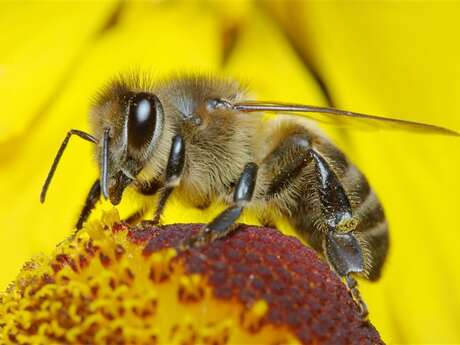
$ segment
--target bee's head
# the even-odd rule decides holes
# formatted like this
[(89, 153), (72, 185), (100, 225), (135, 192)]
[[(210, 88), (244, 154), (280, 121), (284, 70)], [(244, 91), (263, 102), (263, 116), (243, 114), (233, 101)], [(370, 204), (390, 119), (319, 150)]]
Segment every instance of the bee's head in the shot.
[(145, 91), (133, 90), (120, 83), (114, 83), (99, 96), (91, 114), (94, 134), (99, 138), (97, 154), (100, 170), (101, 191), (106, 198), (110, 198), (111, 203), (115, 205), (119, 203), (124, 189), (131, 184), (153, 154), (157, 146), (163, 130), (164, 116), (163, 107), (159, 99), (155, 94)]

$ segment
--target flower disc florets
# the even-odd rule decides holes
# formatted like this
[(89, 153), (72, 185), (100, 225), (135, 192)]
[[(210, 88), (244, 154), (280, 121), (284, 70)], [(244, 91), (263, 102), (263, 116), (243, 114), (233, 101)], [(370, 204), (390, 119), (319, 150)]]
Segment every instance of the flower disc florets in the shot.
[(356, 306), (342, 283), (316, 253), (294, 238), (285, 236), (276, 230), (242, 225), (233, 235), (200, 248), (183, 251), (179, 249), (181, 242), (201, 229), (199, 224), (173, 225), (158, 227), (144, 223), (135, 227), (125, 225), (112, 213), (105, 216), (102, 221), (90, 224), (74, 239), (63, 243), (51, 257), (40, 256), (26, 264), (17, 279), (0, 298), (0, 343), (41, 344), (285, 344), (382, 344), (378, 334), (371, 324), (361, 319)]

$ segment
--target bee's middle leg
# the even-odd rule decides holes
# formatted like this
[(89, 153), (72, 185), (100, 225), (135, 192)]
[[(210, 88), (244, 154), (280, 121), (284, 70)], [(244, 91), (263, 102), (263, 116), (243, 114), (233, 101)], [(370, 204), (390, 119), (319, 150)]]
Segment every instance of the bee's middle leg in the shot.
[(227, 235), (237, 227), (235, 222), (240, 216), (246, 204), (250, 202), (253, 196), (255, 187), (258, 169), (258, 165), (252, 162), (246, 164), (235, 187), (233, 198), (233, 204), (222, 212), (202, 229), (199, 233), (187, 241), (184, 247), (196, 246), (200, 246)]

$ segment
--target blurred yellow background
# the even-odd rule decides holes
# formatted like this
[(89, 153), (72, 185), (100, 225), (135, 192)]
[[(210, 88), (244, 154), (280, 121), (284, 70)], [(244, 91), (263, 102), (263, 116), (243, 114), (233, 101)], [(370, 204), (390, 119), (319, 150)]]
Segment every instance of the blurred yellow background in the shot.
[[(0, 212), (3, 225), (0, 231), (0, 285), (2, 289), (14, 278), (20, 267), (28, 258), (41, 252), (47, 253), (71, 231), (86, 194), (97, 175), (91, 145), (73, 139), (51, 186), (46, 205), (39, 204), (40, 187), (60, 143), (69, 128), (88, 129), (87, 116), (91, 98), (99, 88), (118, 72), (134, 68), (144, 70), (159, 77), (173, 71), (202, 71), (228, 75), (248, 82), (259, 99), (326, 105), (328, 101), (335, 107), (432, 123), (460, 131), (460, 27), (457, 23), (460, 13), (460, 3), (420, 2), (182, 2), (178, 1), (122, 2), (89, 2), (3, 3), (0, 15), (0, 189), (2, 193)], [(387, 343), (460, 343), (460, 274), (459, 205), (460, 139), (382, 131), (363, 132), (329, 127), (325, 129), (335, 141), (364, 172), (382, 200), (390, 224), (391, 251), (382, 279), (374, 284), (361, 281), (361, 290), (369, 306), (371, 320)], [(177, 197), (166, 208), (165, 222), (205, 222), (219, 211), (217, 206), (205, 212), (185, 207)], [(128, 191), (122, 207), (128, 209), (147, 201)], [(254, 222), (249, 214), (242, 221)]]

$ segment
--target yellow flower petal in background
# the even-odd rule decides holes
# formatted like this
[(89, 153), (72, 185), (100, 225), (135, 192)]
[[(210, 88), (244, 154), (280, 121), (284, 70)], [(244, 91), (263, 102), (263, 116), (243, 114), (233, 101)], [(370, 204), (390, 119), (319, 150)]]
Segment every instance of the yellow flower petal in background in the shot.
[(102, 29), (115, 7), (115, 2), (110, 1), (95, 3), (51, 3), (25, 2), (20, 5), (10, 2), (3, 2), (0, 14), (0, 45), (1, 49), (0, 64), (0, 98), (2, 106), (2, 115), (0, 119), (0, 142), (4, 143), (8, 139), (19, 135), (30, 127), (34, 121), (39, 121), (41, 113), (51, 101), (50, 96), (59, 94), (61, 88), (65, 87), (66, 80), (75, 70), (77, 64), (97, 32)]
[[(381, 132), (363, 133), (349, 132), (349, 142), (343, 147), (366, 174), (381, 198), (390, 223), (391, 247), (389, 259), (381, 281), (375, 286), (363, 288), (363, 292), (373, 312), (373, 319), (386, 340), (391, 343), (460, 343), (460, 248), (458, 219), (460, 187), (458, 176), (460, 171), (459, 139)], [(370, 113), (396, 115), (401, 118), (428, 122), (460, 130), (460, 64), (460, 47), (455, 44), (460, 34), (457, 18), (460, 14), (460, 4), (456, 2), (293, 2), (282, 5), (273, 12), (282, 22), (305, 59), (315, 67), (328, 89), (335, 106)]]

